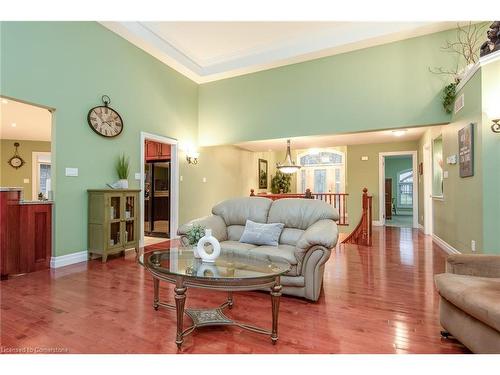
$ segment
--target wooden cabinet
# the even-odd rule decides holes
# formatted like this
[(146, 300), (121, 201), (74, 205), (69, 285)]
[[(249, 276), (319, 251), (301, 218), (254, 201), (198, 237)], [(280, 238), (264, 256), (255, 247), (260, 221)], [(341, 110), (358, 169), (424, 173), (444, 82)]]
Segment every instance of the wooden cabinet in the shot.
[(171, 148), (170, 144), (165, 144), (153, 141), (147, 140), (145, 142), (145, 157), (146, 161), (159, 160), (167, 160), (171, 158)]
[(49, 268), (52, 250), (52, 204), (48, 202), (20, 202), (20, 190), (0, 191), (0, 260), (1, 278), (4, 279), (11, 275), (26, 273)]
[(52, 234), (52, 204), (40, 204), (32, 203), (21, 205), (20, 212), (20, 220), (23, 228), (21, 240), (21, 249), (20, 253), (21, 257), (21, 272), (32, 272), (50, 268), (50, 263), (52, 248), (51, 234)]
[(93, 254), (98, 255), (102, 257), (102, 262), (106, 262), (108, 255), (123, 252), (127, 249), (134, 248), (138, 252), (139, 242), (139, 194), (140, 190), (128, 189), (104, 189), (100, 190), (88, 190), (88, 246), (89, 258)]

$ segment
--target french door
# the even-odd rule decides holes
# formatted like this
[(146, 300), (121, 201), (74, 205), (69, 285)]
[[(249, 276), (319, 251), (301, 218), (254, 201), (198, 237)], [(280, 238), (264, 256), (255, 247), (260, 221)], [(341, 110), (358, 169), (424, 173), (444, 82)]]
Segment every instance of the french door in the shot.
[(312, 166), (308, 167), (303, 167), (300, 172), (298, 180), (299, 192), (304, 193), (306, 189), (310, 189), (314, 193), (343, 193), (345, 189), (344, 186), (344, 170), (343, 166)]

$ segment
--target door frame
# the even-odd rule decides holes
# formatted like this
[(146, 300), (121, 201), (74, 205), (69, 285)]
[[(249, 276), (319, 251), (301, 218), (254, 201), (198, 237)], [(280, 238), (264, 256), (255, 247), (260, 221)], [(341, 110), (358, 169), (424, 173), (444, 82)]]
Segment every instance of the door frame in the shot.
[(417, 155), (417, 151), (394, 151), (392, 152), (380, 152), (379, 155), (379, 217), (380, 225), (385, 225), (385, 194), (383, 193), (385, 190), (385, 156), (412, 156), (413, 186), (413, 223), (412, 228), (418, 228), (418, 178)]
[(423, 147), (422, 153), (423, 157), (423, 188), (424, 210), (424, 233), (427, 235), (433, 235), (433, 210), (432, 187), (432, 150), (431, 143), (426, 143)]
[[(56, 265), (56, 257), (55, 257), (57, 241), (56, 234), (56, 212), (55, 208), (57, 188), (56, 181), (57, 183), (57, 161), (55, 156), (56, 134), (56, 121), (57, 112), (55, 107), (45, 105), (1, 94), (0, 98), (18, 102), (24, 104), (44, 109), (50, 112), (51, 120), (50, 118), (51, 126), (50, 149), (51, 157), (51, 187), (52, 195), (48, 198), (52, 201), (51, 222), (51, 226), (52, 230), (51, 235), (52, 242), (51, 253), (50, 268), (61, 267)], [(25, 199), (30, 199), (27, 197), (22, 197)]]
[(169, 239), (176, 238), (177, 234), (179, 213), (179, 166), (178, 149), (179, 143), (177, 139), (141, 131), (140, 136), (140, 200), (139, 204), (140, 210), (140, 226), (139, 224), (140, 234), (139, 246), (144, 247), (144, 200), (145, 178), (145, 141), (150, 140), (171, 145), (171, 162), (170, 189), (169, 193), (170, 201), (170, 226), (169, 231), (170, 235)]

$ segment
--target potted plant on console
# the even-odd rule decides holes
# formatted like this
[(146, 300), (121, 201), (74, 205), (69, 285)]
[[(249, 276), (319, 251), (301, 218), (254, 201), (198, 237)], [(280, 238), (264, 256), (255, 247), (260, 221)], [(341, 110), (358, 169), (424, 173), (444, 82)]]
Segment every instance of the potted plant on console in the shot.
[(127, 158), (122, 154), (118, 159), (115, 168), (119, 179), (117, 184), (118, 188), (127, 189), (128, 189), (128, 185), (129, 165), (129, 158)]

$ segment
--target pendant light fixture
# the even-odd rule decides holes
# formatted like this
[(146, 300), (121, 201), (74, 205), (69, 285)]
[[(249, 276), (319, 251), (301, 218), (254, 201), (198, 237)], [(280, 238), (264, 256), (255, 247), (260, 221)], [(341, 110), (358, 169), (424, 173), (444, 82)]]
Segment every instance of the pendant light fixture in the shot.
[(299, 169), (300, 170), (301, 166), (296, 164), (293, 160), (292, 162), (290, 147), (290, 140), (287, 140), (287, 147), (286, 156), (284, 161), (280, 163), (277, 163), (277, 169), (283, 173), (288, 174), (296, 173)]

